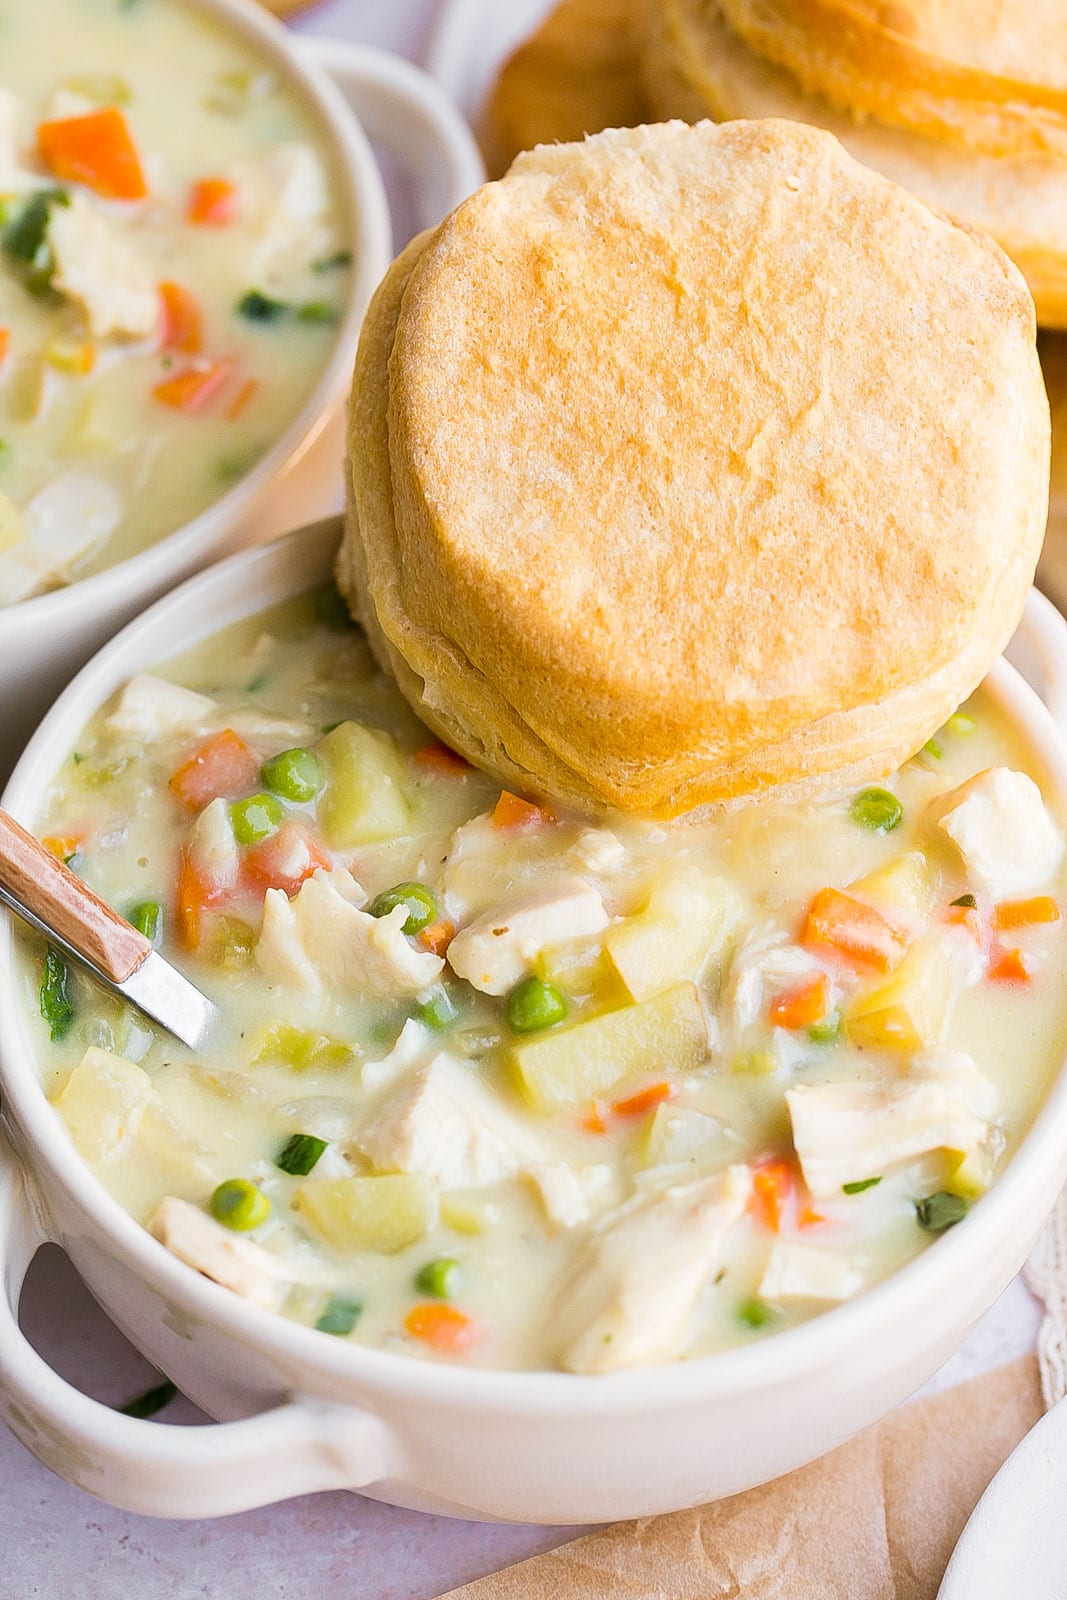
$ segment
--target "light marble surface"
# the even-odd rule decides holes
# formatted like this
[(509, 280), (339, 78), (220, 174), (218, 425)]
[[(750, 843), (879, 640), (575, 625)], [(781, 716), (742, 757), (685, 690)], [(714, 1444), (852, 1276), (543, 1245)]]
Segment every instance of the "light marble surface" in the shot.
[[(462, 1523), (396, 1510), (347, 1494), (322, 1494), (224, 1520), (169, 1523), (113, 1511), (56, 1479), (0, 1430), (0, 1600), (199, 1600), (291, 1600), (318, 1595), (357, 1600), (422, 1600), (562, 1541), (571, 1530)], [(48, 1249), (34, 1263), (23, 1300), (23, 1324), (36, 1345), (70, 1381), (107, 1403), (120, 1404), (151, 1385), (153, 1372), (103, 1316), (59, 1252)], [(333, 0), (299, 23), (302, 31), (355, 38), (421, 59), (436, 8), (432, 0)], [(1004, 1295), (955, 1358), (932, 1381), (933, 1389), (961, 1381), (1033, 1347), (1038, 1318), (1034, 1303), (1018, 1281)], [(168, 1422), (207, 1422), (191, 1405), (179, 1399), (166, 1412)], [(398, 209), (397, 244), (410, 232), (409, 214), (399, 181), (394, 180)]]

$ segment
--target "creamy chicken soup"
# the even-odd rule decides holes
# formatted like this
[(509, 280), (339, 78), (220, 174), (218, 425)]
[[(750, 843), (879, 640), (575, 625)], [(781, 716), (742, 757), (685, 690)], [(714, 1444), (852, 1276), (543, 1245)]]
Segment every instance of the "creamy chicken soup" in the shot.
[(113, 1195), (185, 1263), (257, 1304), (339, 1336), (410, 1354), (495, 1367), (608, 1371), (713, 1352), (767, 1335), (853, 1297), (917, 1255), (977, 1203), (1030, 1121), (1064, 1051), (1063, 842), (1017, 742), (981, 692), (889, 783), (819, 805), (752, 804), (699, 825), (591, 824), (500, 790), (427, 735), (374, 668), (362, 635), (329, 613), (330, 595), (300, 599), (226, 631), (158, 674), (136, 676), (92, 721), (54, 783), (39, 830), (50, 845), (217, 1001), (226, 1019), (211, 1047), (193, 1053), (156, 1031), (26, 936), (24, 983), (46, 1089), (77, 1148)]
[(314, 117), (246, 42), (191, 5), (160, 0), (0, 0), (0, 604), (12, 604), (107, 567), (183, 525), (218, 499), (276, 441), (307, 400), (327, 360), (345, 299), (351, 247), (350, 226)]

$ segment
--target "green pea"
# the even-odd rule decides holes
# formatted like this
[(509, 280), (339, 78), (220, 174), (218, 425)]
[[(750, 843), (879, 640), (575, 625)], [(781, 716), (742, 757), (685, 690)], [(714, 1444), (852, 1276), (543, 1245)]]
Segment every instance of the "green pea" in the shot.
[(767, 1326), (773, 1319), (773, 1313), (770, 1307), (763, 1301), (755, 1297), (750, 1297), (741, 1301), (736, 1308), (736, 1318), (744, 1326), (751, 1329), (757, 1329)]
[(836, 1041), (840, 1036), (842, 1021), (840, 1012), (835, 1009), (818, 1022), (811, 1025), (807, 1028), (807, 1034), (810, 1041), (816, 1044), (830, 1044)]
[(892, 831), (898, 827), (903, 819), (903, 806), (897, 797), (888, 790), (876, 786), (862, 791), (854, 799), (850, 808), (850, 819), (858, 826), (882, 833)]
[(414, 1281), (416, 1289), (421, 1293), (439, 1299), (453, 1299), (460, 1288), (461, 1270), (459, 1261), (454, 1258), (442, 1257), (433, 1260), (424, 1265), (416, 1275)]
[(925, 1231), (936, 1233), (944, 1231), (964, 1218), (969, 1210), (969, 1201), (962, 1197), (945, 1191), (938, 1191), (915, 1203), (917, 1222)]
[(268, 793), (258, 793), (233, 804), (229, 810), (235, 839), (239, 845), (252, 845), (265, 839), (275, 832), (285, 818), (285, 811), (278, 799)]
[(127, 913), (127, 921), (155, 946), (160, 937), (162, 928), (163, 911), (160, 903), (152, 901), (145, 901), (133, 905)]
[(567, 1016), (567, 1003), (561, 991), (551, 983), (531, 975), (519, 983), (508, 995), (506, 1006), (507, 1021), (513, 1032), (521, 1034), (542, 1031), (558, 1024)]
[(362, 1301), (342, 1296), (333, 1296), (324, 1312), (315, 1323), (316, 1330), (336, 1336), (347, 1336), (352, 1332), (363, 1310)]
[(878, 1185), (882, 1180), (881, 1175), (854, 1181), (842, 1185), (842, 1191), (845, 1195), (852, 1196), (866, 1191)]
[(413, 1012), (414, 1018), (434, 1032), (444, 1032), (458, 1020), (460, 1012), (448, 990), (444, 986), (438, 985), (426, 993), (422, 999), (416, 1003)]
[(321, 790), (324, 780), (321, 766), (315, 755), (305, 748), (297, 747), (279, 753), (267, 760), (261, 770), (261, 778), (268, 789), (288, 800), (295, 802), (306, 802), (312, 800)]
[(271, 1211), (271, 1202), (250, 1180), (235, 1178), (222, 1182), (212, 1194), (209, 1205), (212, 1216), (233, 1231), (244, 1232), (257, 1228), (267, 1220)]
[(398, 904), (407, 907), (408, 915), (402, 930), (406, 935), (414, 935), (437, 920), (439, 916), (438, 902), (432, 891), (425, 886), (416, 882), (405, 882), (394, 886), (375, 897), (367, 907), (368, 913), (377, 918), (387, 916)]

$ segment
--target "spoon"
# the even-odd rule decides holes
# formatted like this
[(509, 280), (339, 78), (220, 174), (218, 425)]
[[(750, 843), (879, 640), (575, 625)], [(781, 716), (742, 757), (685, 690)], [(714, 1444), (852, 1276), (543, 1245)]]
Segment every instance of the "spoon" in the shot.
[(148, 1017), (193, 1049), (201, 1045), (220, 1014), (214, 1004), (156, 952), (150, 941), (109, 906), (6, 812), (0, 809), (0, 900), (49, 940), (52, 945), (87, 969), (99, 982), (132, 1003)]

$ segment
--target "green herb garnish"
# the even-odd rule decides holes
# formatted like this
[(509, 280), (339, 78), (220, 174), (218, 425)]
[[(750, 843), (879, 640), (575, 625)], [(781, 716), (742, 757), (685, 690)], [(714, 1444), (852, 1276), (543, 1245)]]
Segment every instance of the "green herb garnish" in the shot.
[(847, 1195), (856, 1195), (877, 1186), (882, 1180), (881, 1175), (855, 1181), (842, 1185), (842, 1192)]

